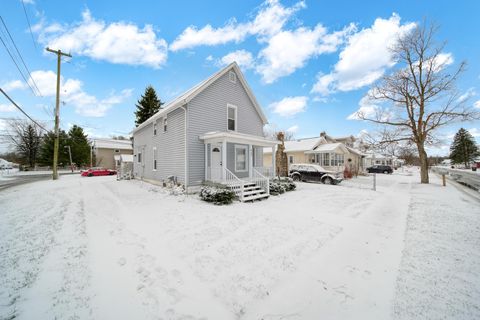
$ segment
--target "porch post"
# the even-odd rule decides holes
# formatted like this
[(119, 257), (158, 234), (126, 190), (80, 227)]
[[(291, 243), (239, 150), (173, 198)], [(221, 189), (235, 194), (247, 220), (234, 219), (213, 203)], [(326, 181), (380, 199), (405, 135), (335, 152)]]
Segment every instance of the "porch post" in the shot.
[(226, 176), (225, 175), (225, 170), (223, 170), (227, 168), (227, 144), (226, 139), (223, 139), (222, 144), (222, 180), (225, 180)]
[(249, 162), (249, 177), (251, 178), (253, 174), (253, 149), (251, 144), (248, 145), (249, 154), (249, 158), (248, 156)]
[(275, 177), (276, 170), (275, 165), (275, 161), (276, 155), (275, 153), (276, 145), (273, 145), (272, 148), (272, 170), (271, 174), (270, 174), (272, 178)]
[(208, 144), (206, 143), (204, 144), (205, 154), (205, 176), (204, 181), (206, 181), (211, 177), (208, 177)]

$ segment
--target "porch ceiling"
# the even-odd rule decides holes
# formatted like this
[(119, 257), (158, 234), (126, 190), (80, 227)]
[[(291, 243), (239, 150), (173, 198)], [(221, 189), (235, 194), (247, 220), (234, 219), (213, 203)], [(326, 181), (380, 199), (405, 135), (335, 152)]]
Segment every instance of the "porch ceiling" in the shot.
[(280, 141), (267, 139), (263, 137), (235, 132), (209, 132), (200, 137), (201, 140), (204, 140), (204, 143), (215, 143), (225, 141), (235, 143), (248, 144), (265, 147), (272, 147), (280, 143)]

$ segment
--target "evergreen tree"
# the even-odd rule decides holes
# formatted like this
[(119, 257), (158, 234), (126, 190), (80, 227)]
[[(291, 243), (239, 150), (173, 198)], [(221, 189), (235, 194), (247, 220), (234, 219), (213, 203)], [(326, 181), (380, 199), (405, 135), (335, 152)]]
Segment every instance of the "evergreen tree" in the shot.
[(145, 90), (144, 96), (143, 94), (138, 102), (137, 101), (136, 108), (137, 108), (135, 112), (136, 119), (135, 123), (137, 127), (138, 126), (145, 121), (154, 114), (159, 111), (164, 103), (158, 98), (154, 88), (150, 84)]
[[(82, 166), (86, 165), (90, 163), (90, 145), (88, 141), (87, 136), (84, 132), (83, 128), (75, 125), (68, 131), (68, 144), (71, 148), (72, 158), (72, 162), (78, 166)], [(68, 148), (64, 150), (68, 152)]]
[[(40, 147), (38, 162), (43, 165), (49, 166), (53, 166), (53, 152), (54, 148), (55, 134), (53, 131), (49, 131), (48, 133), (44, 134), (42, 143)], [(68, 143), (69, 138), (67, 134), (64, 130), (59, 130), (59, 145), (58, 162), (59, 166), (69, 165), (69, 158), (67, 149), (65, 147)]]
[(463, 128), (461, 128), (455, 135), (453, 142), (450, 148), (450, 158), (454, 164), (458, 164), (463, 163), (466, 167), (479, 155), (479, 151), (474, 138), (468, 131)]
[(38, 154), (41, 142), (41, 132), (39, 127), (35, 124), (27, 121), (20, 121), (13, 121), (10, 126), (10, 142), (14, 145), (22, 164), (25, 164), (32, 168), (36, 165), (37, 159)]

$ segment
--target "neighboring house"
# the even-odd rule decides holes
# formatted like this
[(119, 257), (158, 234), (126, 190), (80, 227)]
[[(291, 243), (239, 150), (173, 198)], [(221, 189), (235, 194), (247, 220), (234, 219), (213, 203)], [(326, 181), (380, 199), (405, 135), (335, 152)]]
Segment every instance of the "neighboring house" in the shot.
[(392, 168), (397, 168), (402, 166), (404, 162), (402, 159), (398, 159), (397, 157), (376, 153), (368, 153), (365, 155), (364, 162), (365, 168), (375, 165), (388, 165), (394, 167)]
[(93, 146), (93, 152), (95, 156), (95, 161), (94, 166), (103, 167), (109, 169), (116, 169), (120, 163), (119, 155), (124, 154), (130, 155), (133, 154), (133, 150), (132, 141), (128, 140), (102, 139), (94, 139), (92, 144)]
[[(329, 137), (325, 132), (322, 132), (319, 137), (301, 139), (290, 141), (285, 141), (285, 151), (289, 164), (304, 163), (316, 163), (328, 170), (343, 171), (346, 166), (352, 171), (357, 172), (362, 172), (364, 168), (362, 159), (364, 155), (359, 151), (353, 148), (353, 144), (356, 140), (353, 136), (338, 138)], [(270, 163), (272, 158), (272, 153), (267, 148), (264, 152), (264, 163)]]
[(190, 191), (194, 191), (206, 181), (224, 183), (233, 189), (242, 201), (268, 196), (268, 175), (273, 171), (274, 163), (263, 166), (263, 148), (268, 147), (273, 150), (278, 142), (263, 138), (263, 127), (268, 121), (237, 64), (234, 62), (165, 105), (161, 110), (133, 130), (134, 144), (134, 177), (157, 182), (172, 180), (182, 184)]

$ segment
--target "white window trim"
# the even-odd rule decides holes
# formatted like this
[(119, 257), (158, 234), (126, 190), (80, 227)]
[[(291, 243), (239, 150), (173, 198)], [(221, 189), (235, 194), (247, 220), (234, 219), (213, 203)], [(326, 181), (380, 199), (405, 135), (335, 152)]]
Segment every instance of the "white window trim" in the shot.
[[(236, 83), (237, 81), (237, 76), (235, 72), (231, 71), (229, 73), (229, 81), (233, 83)], [(233, 78), (232, 76), (233, 74)]]
[(152, 166), (152, 171), (157, 171), (158, 165), (158, 158), (157, 160), (155, 156), (156, 154), (157, 149), (158, 148), (154, 147), (152, 149), (152, 159), (153, 157)]
[[(248, 146), (240, 145), (235, 145), (235, 156), (234, 160), (235, 164), (235, 172), (246, 172), (250, 171), (248, 169), (249, 166), (248, 161)], [(239, 149), (244, 149), (245, 151), (245, 169), (237, 169), (237, 150)]]
[(166, 133), (168, 130), (168, 120), (166, 115), (163, 119), (163, 133)]
[(154, 121), (153, 123), (152, 130), (153, 128), (152, 132), (153, 130), (153, 136), (156, 136), (157, 134), (158, 129), (157, 126), (157, 121)]
[[(238, 127), (237, 122), (238, 122), (237, 107), (237, 106), (231, 104), (227, 104), (227, 131), (234, 131), (236, 132)], [(234, 130), (230, 130), (228, 127), (228, 120), (230, 119), (228, 113), (229, 108), (233, 108), (235, 111), (234, 128)]]

